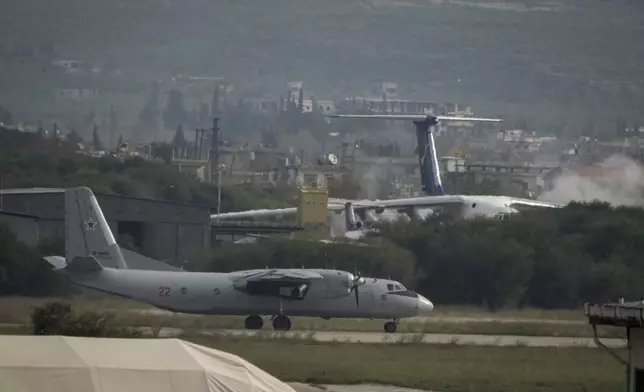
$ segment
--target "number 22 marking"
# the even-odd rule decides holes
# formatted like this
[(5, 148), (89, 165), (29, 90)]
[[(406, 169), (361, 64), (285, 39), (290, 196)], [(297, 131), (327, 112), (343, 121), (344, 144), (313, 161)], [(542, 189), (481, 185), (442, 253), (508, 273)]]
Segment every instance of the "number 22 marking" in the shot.
[(161, 286), (158, 290), (158, 296), (170, 296), (171, 291), (170, 287)]

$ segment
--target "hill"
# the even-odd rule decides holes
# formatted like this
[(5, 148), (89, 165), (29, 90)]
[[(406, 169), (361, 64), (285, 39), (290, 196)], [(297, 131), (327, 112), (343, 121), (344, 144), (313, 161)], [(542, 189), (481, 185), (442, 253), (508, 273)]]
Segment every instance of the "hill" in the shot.
[(321, 97), (355, 94), (380, 81), (398, 81), (408, 96), (441, 101), (471, 102), (479, 112), (529, 116), (544, 126), (561, 125), (564, 121), (585, 124), (596, 122), (613, 122), (615, 117), (623, 116), (634, 122), (641, 119), (637, 105), (644, 97), (644, 83), (640, 65), (644, 59), (644, 46), (639, 42), (644, 33), (644, 4), (636, 0), (525, 0), (521, 1), (459, 0), (251, 0), (145, 0), (129, 1), (67, 0), (56, 2), (41, 0), (6, 0), (12, 12), (0, 15), (0, 39), (2, 43), (52, 43), (60, 57), (83, 59), (139, 72), (142, 79), (177, 73), (223, 75), (247, 93), (282, 92), (286, 80), (304, 80), (310, 91)]

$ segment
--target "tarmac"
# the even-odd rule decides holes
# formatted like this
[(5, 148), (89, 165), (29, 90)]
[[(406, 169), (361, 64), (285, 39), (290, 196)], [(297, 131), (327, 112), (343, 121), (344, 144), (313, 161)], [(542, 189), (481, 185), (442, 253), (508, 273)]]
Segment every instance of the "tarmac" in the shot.
[[(311, 339), (321, 342), (354, 343), (388, 344), (399, 343), (430, 344), (471, 345), (508, 347), (513, 346), (536, 347), (585, 347), (596, 348), (597, 346), (592, 338), (501, 335), (448, 334), (421, 334), (360, 332), (320, 331), (299, 331), (277, 332), (268, 329), (260, 332), (254, 331), (230, 329), (217, 330), (209, 329), (196, 332), (208, 336), (255, 336), (259, 334), (268, 337), (276, 337), (298, 339)], [(626, 346), (625, 340), (616, 338), (605, 338), (600, 341), (605, 345), (612, 348), (622, 348)], [(163, 337), (172, 337), (181, 335), (183, 331), (177, 328), (161, 328), (159, 335)]]

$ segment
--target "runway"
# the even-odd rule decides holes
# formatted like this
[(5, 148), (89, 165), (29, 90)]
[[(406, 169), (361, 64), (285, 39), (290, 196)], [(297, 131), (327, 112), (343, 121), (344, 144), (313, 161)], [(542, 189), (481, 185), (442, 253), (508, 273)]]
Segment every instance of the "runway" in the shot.
[[(267, 328), (261, 331), (252, 331), (240, 329), (195, 329), (187, 330), (171, 327), (163, 327), (158, 331), (158, 336), (164, 338), (180, 337), (187, 333), (208, 336), (246, 336), (250, 337), (257, 336), (268, 338), (310, 339), (320, 342), (335, 343), (358, 343), (381, 344), (407, 343), (422, 344), (469, 345), (507, 347), (514, 346), (537, 347), (584, 347), (597, 348), (593, 338), (502, 335), (448, 334), (393, 333), (329, 331), (294, 330), (286, 332), (277, 332)], [(621, 348), (626, 347), (626, 340), (617, 338), (604, 338), (600, 341), (605, 345), (612, 348)], [(0, 324), (0, 328), (10, 329), (27, 327), (25, 324)], [(154, 328), (150, 327), (138, 327), (137, 329), (146, 334), (153, 334)]]
[[(300, 331), (278, 332), (267, 330), (260, 332), (241, 330), (228, 329), (224, 330), (201, 330), (197, 333), (208, 336), (255, 336), (278, 337), (296, 339), (312, 339), (319, 342), (388, 344), (399, 343), (468, 345), (494, 346), (503, 347), (515, 346), (538, 347), (587, 347), (596, 348), (597, 346), (592, 338), (559, 337), (495, 335), (451, 334), (417, 334), (397, 333), (393, 334), (368, 332)], [(621, 348), (626, 346), (626, 342), (621, 338), (600, 339), (604, 345), (613, 348)], [(183, 330), (175, 328), (165, 328), (160, 331), (160, 336), (167, 337), (180, 336)]]

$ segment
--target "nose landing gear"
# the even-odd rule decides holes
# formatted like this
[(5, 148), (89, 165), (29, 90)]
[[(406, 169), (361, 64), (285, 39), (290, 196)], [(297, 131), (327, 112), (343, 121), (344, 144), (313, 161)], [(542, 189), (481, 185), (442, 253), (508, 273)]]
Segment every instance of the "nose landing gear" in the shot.
[(396, 320), (388, 322), (387, 321), (384, 325), (384, 331), (387, 333), (395, 333), (397, 328), (397, 325), (398, 321)]

